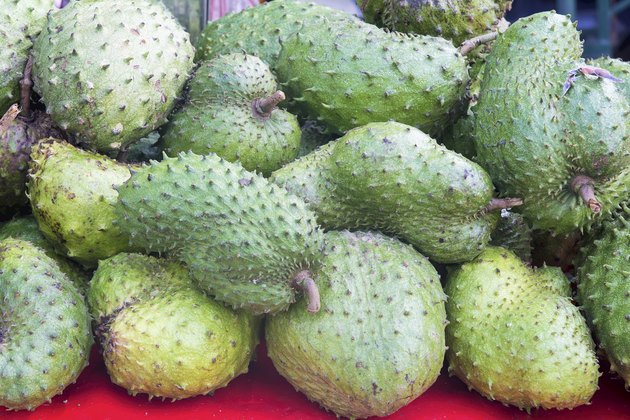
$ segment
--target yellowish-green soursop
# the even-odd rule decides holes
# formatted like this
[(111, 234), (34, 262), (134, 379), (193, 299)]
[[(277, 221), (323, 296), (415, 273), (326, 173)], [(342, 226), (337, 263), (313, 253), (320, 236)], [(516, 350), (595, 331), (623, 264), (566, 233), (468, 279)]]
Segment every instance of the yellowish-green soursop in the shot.
[(437, 273), (431, 264), (411, 247), (396, 240), (377, 233), (352, 233), (345, 231), (325, 233), (326, 245), (321, 267), (314, 275), (321, 291), (322, 309), (318, 314), (308, 314), (304, 309), (306, 302), (298, 302), (286, 312), (269, 317), (266, 326), (266, 340), (269, 354), (276, 368), (294, 387), (339, 416), (354, 418), (389, 415), (418, 397), (435, 382), (442, 367), (445, 350), (444, 330), (446, 319), (444, 304), (445, 298)]

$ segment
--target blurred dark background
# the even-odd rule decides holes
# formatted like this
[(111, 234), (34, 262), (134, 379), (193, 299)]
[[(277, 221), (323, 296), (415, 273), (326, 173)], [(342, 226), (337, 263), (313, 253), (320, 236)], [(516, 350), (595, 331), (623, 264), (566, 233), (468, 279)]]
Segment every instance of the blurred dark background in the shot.
[(582, 32), (586, 57), (597, 57), (603, 55), (612, 55), (630, 62), (630, 0), (515, 0), (512, 9), (505, 18), (512, 22), (521, 17), (545, 10), (555, 9), (559, 13), (571, 14), (574, 20), (578, 20), (578, 27)]

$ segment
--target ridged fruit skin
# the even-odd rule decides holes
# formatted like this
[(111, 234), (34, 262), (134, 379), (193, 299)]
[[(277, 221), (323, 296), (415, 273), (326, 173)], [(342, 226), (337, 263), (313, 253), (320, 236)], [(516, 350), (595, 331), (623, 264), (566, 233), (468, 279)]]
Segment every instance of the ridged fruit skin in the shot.
[(617, 218), (605, 225), (598, 238), (583, 249), (584, 260), (578, 271), (578, 300), (586, 317), (599, 343), (611, 365), (611, 370), (623, 378), (626, 388), (630, 388), (630, 295), (628, 291), (630, 282), (630, 225), (628, 221), (630, 212), (625, 206), (625, 212), (621, 212)]
[(74, 382), (88, 362), (92, 339), (89, 313), (83, 297), (77, 288), (63, 273), (54, 261), (46, 255), (44, 251), (25, 241), (9, 238), (0, 242), (0, 332), (0, 406), (15, 410), (27, 409), (32, 410), (59, 394), (70, 384)]
[(99, 261), (99, 265), (92, 278), (89, 290), (86, 297), (93, 317), (98, 321), (114, 315), (122, 309), (140, 301), (149, 300), (159, 293), (165, 290), (191, 287), (192, 281), (188, 275), (188, 270), (180, 263), (173, 261), (135, 253), (121, 253), (107, 259)]
[(230, 14), (210, 23), (203, 31), (197, 46), (195, 61), (198, 62), (211, 59), (219, 55), (241, 52), (257, 56), (274, 70), (284, 40), (295, 33), (320, 24), (325, 20), (344, 21), (357, 18), (341, 11), (312, 3), (289, 0), (275, 0), (259, 6), (245, 9), (238, 13)]
[(405, 1), (371, 0), (355, 0), (362, 10), (364, 18), (367, 22), (396, 31), (438, 36), (451, 40), (457, 46), (467, 39), (492, 31), (498, 24), (500, 20), (511, 7), (512, 1), (500, 0), (427, 0)]
[(312, 212), (306, 209), (304, 202), (269, 182), (261, 176), (244, 170), (239, 164), (227, 162), (214, 154), (200, 156), (193, 153), (182, 153), (176, 158), (168, 158), (141, 168), (125, 183), (118, 188), (119, 198), (115, 208), (120, 225), (130, 233), (132, 244), (151, 252), (164, 252), (185, 263), (203, 291), (230, 305), (257, 314), (285, 310), (295, 299), (295, 292), (290, 284), (297, 273), (316, 265), (321, 250), (322, 236)]
[(27, 241), (44, 251), (47, 256), (55, 260), (59, 268), (81, 291), (85, 291), (89, 279), (87, 273), (76, 264), (61, 255), (56, 253), (51, 243), (49, 243), (40, 231), (36, 221), (32, 215), (16, 217), (0, 226), (0, 241), (11, 237), (12, 238)]
[(194, 286), (185, 268), (177, 263), (142, 255), (122, 253), (101, 262), (93, 277), (88, 295), (93, 315), (100, 322), (99, 333), (106, 367), (113, 382), (127, 389), (130, 394), (144, 393), (157, 397), (179, 399), (210, 393), (218, 388), (226, 386), (234, 377), (246, 372), (258, 341), (258, 320), (249, 315), (231, 310), (206, 296)]
[(37, 36), (45, 24), (46, 14), (53, 6), (52, 0), (4, 0), (0, 12), (0, 52), (0, 116), (4, 114), (11, 105), (19, 101), (19, 81), (22, 77), (24, 68), (28, 59), (28, 55), (33, 43), (32, 39)]
[(446, 306), (449, 323), (446, 328), (447, 358), (449, 362), (449, 370), (469, 386), (488, 398), (529, 410), (536, 407), (561, 409), (575, 407), (588, 403), (597, 388), (599, 373), (593, 342), (584, 318), (571, 302), (568, 282), (559, 268), (530, 269), (513, 253), (503, 248), (488, 247), (475, 259), (449, 274), (445, 288), (448, 299)]
[(269, 97), (278, 90), (277, 81), (268, 66), (257, 57), (240, 53), (235, 53), (217, 57), (200, 65), (189, 84), (187, 102), (171, 118), (164, 131), (162, 142), (165, 151), (170, 157), (189, 150), (197, 154), (205, 154), (212, 152), (231, 162), (239, 161), (246, 170), (255, 171), (267, 175), (296, 158), (300, 144), (301, 131), (296, 117), (284, 110), (276, 108), (269, 115), (261, 114), (257, 109), (255, 101)]
[[(569, 18), (549, 11), (521, 19), (509, 27), (496, 41), (487, 59), (479, 100), (475, 108), (475, 139), (478, 162), (488, 171), (501, 194), (523, 197), (524, 205), (520, 210), (535, 228), (563, 234), (589, 226), (599, 216), (607, 214), (627, 195), (630, 182), (630, 100), (624, 92), (624, 83), (582, 75), (579, 71), (571, 89), (563, 96), (563, 87), (570, 71), (585, 65), (580, 59), (582, 51), (579, 35)], [(575, 176), (588, 176), (593, 180), (595, 195), (602, 207), (599, 214), (589, 208), (571, 186)]]
[(371, 124), (352, 130), (342, 137), (321, 147), (316, 151), (288, 165), (272, 174), (271, 180), (306, 201), (310, 209), (316, 213), (318, 222), (327, 229), (376, 230), (399, 238), (409, 243), (436, 262), (452, 263), (470, 260), (478, 254), (488, 242), (499, 214), (482, 212), (492, 199), (493, 187), (490, 178), (480, 166), (441, 146), (428, 136), (415, 128), (394, 122)]
[(193, 66), (194, 49), (190, 43), (189, 36), (162, 3), (148, 0), (114, 0), (104, 3), (99, 0), (71, 1), (68, 6), (49, 16), (47, 25), (38, 38), (33, 48), (34, 60), (33, 75), (36, 90), (40, 95), (55, 123), (89, 148), (102, 152), (115, 152), (138, 140), (164, 123), (180, 94)]
[(348, 20), (344, 22), (327, 21), (309, 27), (284, 40), (277, 64), (276, 71), (279, 80), (286, 84), (286, 93), (294, 102), (301, 116), (319, 120), (333, 132), (342, 133), (350, 129), (372, 122), (380, 122), (392, 120), (417, 127), (429, 134), (435, 136), (442, 132), (446, 124), (455, 118), (461, 107), (469, 78), (465, 59), (450, 42), (440, 38), (388, 32), (369, 24), (356, 20)]
[(26, 188), (27, 178), (31, 149), (34, 143), (41, 139), (53, 136), (58, 136), (60, 133), (52, 127), (52, 121), (47, 115), (35, 111), (33, 120), (28, 122), (18, 118), (12, 121), (5, 132), (0, 132), (0, 214), (14, 211), (27, 204)]
[(521, 214), (509, 211), (502, 211), (501, 216), (497, 225), (491, 236), (490, 245), (505, 248), (513, 252), (524, 262), (531, 263), (532, 259), (532, 230), (525, 219)]
[(388, 415), (409, 403), (431, 386), (437, 378), (444, 360), (446, 316), (444, 306), (445, 297), (436, 271), (426, 259), (411, 247), (396, 240), (377, 233), (327, 232), (325, 254), (315, 279), (320, 289), (322, 308), (318, 314), (307, 314), (304, 299), (294, 305), (288, 311), (266, 318), (266, 342), (269, 355), (278, 371), (298, 390), (339, 416), (354, 418)]
[(76, 148), (68, 143), (51, 139), (38, 143), (33, 149), (31, 155), (30, 179), (28, 189), (33, 214), (43, 235), (50, 241), (58, 252), (88, 267), (96, 266), (97, 261), (130, 249), (128, 235), (124, 229), (114, 225), (114, 205), (119, 195), (114, 187), (125, 182), (131, 175), (128, 167), (104, 156)]

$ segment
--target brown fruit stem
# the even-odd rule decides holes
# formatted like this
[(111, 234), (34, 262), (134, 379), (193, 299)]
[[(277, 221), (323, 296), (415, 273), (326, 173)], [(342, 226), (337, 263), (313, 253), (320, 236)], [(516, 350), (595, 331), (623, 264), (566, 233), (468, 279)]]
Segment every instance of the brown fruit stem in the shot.
[(307, 270), (303, 270), (296, 275), (292, 282), (293, 287), (302, 291), (306, 297), (308, 302), (307, 308), (308, 312), (315, 313), (319, 311), (321, 306), (319, 290), (315, 282), (312, 278), (312, 273)]
[(523, 200), (519, 198), (493, 198), (488, 205), (484, 208), (483, 213), (491, 212), (497, 210), (507, 209), (513, 207), (519, 206), (523, 204)]
[(490, 42), (494, 40), (498, 37), (498, 31), (495, 31), (483, 34), (467, 40), (462, 43), (458, 51), (464, 56), (468, 54), (481, 44), (485, 44)]
[(11, 124), (13, 122), (20, 112), (20, 110), (17, 104), (13, 104), (5, 113), (0, 119), (0, 135), (4, 134)]
[(286, 99), (285, 94), (281, 91), (277, 91), (268, 97), (264, 98), (259, 98), (255, 99), (252, 103), (252, 107), (255, 114), (256, 115), (261, 118), (269, 118), (274, 109), (276, 108), (279, 103)]
[(579, 195), (587, 206), (596, 214), (601, 212), (601, 205), (597, 199), (595, 195), (594, 185), (594, 181), (590, 177), (583, 175), (578, 175), (571, 181), (571, 188), (573, 192)]
[(31, 95), (33, 83), (31, 77), (32, 75), (33, 59), (32, 55), (29, 55), (23, 74), (23, 78), (21, 79), (19, 83), (21, 87), (21, 96), (22, 118), (29, 120), (31, 119), (30, 104)]

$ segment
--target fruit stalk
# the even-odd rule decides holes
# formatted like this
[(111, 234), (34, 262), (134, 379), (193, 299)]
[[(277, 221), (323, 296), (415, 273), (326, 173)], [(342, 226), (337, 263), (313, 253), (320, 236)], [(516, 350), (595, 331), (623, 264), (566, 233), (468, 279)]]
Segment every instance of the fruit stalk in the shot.
[(30, 104), (30, 100), (33, 84), (31, 77), (32, 73), (33, 62), (33, 58), (30, 54), (25, 66), (23, 77), (19, 82), (21, 91), (21, 96), (22, 118), (29, 120), (31, 119)]
[(15, 104), (10, 107), (0, 119), (0, 135), (4, 134), (4, 133), (15, 119), (20, 112), (20, 110), (17, 104)]
[(464, 56), (468, 54), (480, 45), (488, 43), (494, 40), (498, 37), (498, 31), (495, 31), (477, 36), (467, 40), (462, 43), (458, 51)]
[(601, 212), (601, 205), (597, 199), (595, 195), (594, 186), (594, 181), (590, 177), (582, 175), (577, 175), (571, 183), (571, 188), (573, 192), (579, 195), (587, 206), (596, 214)]
[(253, 110), (256, 115), (262, 118), (269, 118), (274, 109), (276, 109), (277, 105), (281, 102), (286, 99), (285, 93), (281, 91), (277, 91), (268, 97), (264, 98), (259, 98), (255, 99), (252, 103)]
[(522, 205), (523, 204), (523, 200), (519, 198), (493, 198), (488, 205), (484, 208), (483, 212), (486, 213), (493, 211), (498, 210), (506, 209)]
[(307, 270), (303, 270), (296, 275), (292, 283), (293, 287), (302, 291), (306, 297), (308, 302), (307, 308), (308, 312), (315, 313), (319, 311), (321, 306), (319, 290), (315, 282), (312, 278), (312, 273)]

